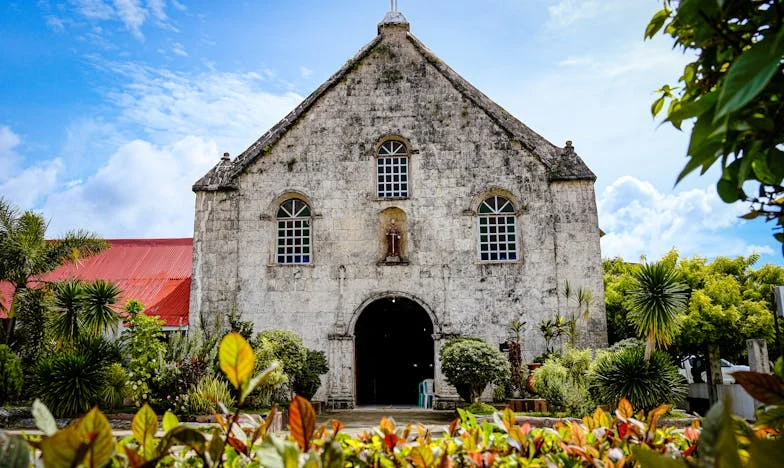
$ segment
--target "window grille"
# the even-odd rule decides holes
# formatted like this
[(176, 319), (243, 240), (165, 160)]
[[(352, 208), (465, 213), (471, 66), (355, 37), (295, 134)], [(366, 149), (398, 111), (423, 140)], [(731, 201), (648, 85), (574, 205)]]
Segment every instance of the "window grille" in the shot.
[(510, 201), (502, 197), (494, 196), (483, 201), (479, 208), (479, 252), (481, 261), (497, 262), (516, 261), (518, 257), (516, 242), (516, 220), (514, 207)]
[(311, 241), (310, 208), (307, 203), (299, 199), (288, 199), (280, 205), (277, 215), (277, 264), (306, 264), (311, 262)]
[(382, 144), (379, 149), (377, 161), (377, 196), (380, 198), (406, 198), (409, 196), (408, 185), (409, 180), (408, 161), (408, 150), (405, 144), (396, 140), (389, 140)]

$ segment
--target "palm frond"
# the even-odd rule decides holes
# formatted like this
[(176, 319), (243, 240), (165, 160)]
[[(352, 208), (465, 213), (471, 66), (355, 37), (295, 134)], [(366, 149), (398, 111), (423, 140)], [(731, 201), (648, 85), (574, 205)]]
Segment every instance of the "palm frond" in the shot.
[(88, 284), (84, 287), (84, 291), (81, 302), (82, 312), (82, 323), (88, 333), (92, 336), (98, 336), (106, 330), (116, 332), (119, 321), (119, 314), (111, 307), (115, 305), (121, 292), (119, 288), (113, 283), (99, 280)]
[(660, 262), (652, 264), (644, 264), (634, 275), (637, 285), (630, 293), (630, 309), (629, 318), (639, 335), (649, 340), (647, 356), (654, 345), (667, 345), (671, 342), (671, 338), (679, 327), (680, 314), (686, 307), (689, 297), (689, 290), (687, 286), (680, 282), (677, 274), (674, 269)]

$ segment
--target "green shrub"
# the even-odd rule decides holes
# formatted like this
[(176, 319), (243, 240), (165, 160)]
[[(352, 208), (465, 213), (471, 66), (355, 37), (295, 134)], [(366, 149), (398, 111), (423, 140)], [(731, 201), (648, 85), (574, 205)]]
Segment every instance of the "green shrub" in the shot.
[(549, 410), (553, 412), (563, 411), (573, 416), (582, 416), (591, 410), (592, 403), (584, 377), (576, 376), (577, 372), (573, 372), (562, 364), (559, 357), (551, 357), (543, 365), (534, 371), (534, 386), (538, 394), (547, 401)]
[(510, 365), (507, 359), (499, 350), (485, 342), (477, 339), (456, 338), (448, 341), (442, 348), (440, 356), (442, 371), (447, 380), (457, 389), (458, 393), (465, 401), (473, 403), (478, 400), (484, 390), (489, 383), (504, 384), (511, 376)]
[(568, 370), (569, 377), (577, 384), (582, 387), (587, 387), (589, 371), (593, 361), (592, 360), (591, 352), (589, 349), (579, 350), (571, 347), (567, 347), (566, 351), (561, 355), (556, 358), (558, 362)]
[(93, 406), (101, 402), (101, 396), (106, 380), (104, 369), (102, 361), (89, 353), (85, 353), (75, 350), (70, 350), (41, 360), (36, 369), (36, 385), (40, 399), (47, 405), (55, 416), (75, 416), (88, 410)]
[[(281, 365), (267, 376), (264, 382), (260, 384), (252, 395), (252, 405), (257, 408), (270, 407), (276, 394), (281, 392), (286, 393), (281, 390), (290, 380), (283, 370)], [(276, 353), (276, 344), (270, 340), (260, 338), (254, 342), (254, 351), (256, 358), (255, 368), (254, 372), (258, 374), (266, 369), (275, 362), (279, 362)]]
[(109, 409), (117, 408), (122, 405), (124, 399), (128, 393), (128, 374), (120, 363), (112, 363), (106, 371), (106, 377), (105, 385), (101, 394), (102, 407)]
[(7, 345), (0, 345), (0, 405), (4, 404), (8, 401), (15, 399), (19, 394), (22, 388), (23, 382), (22, 364), (21, 359), (12, 352)]
[(155, 384), (153, 380), (159, 377), (160, 366), (166, 349), (163, 341), (164, 335), (162, 329), (163, 321), (156, 317), (148, 316), (142, 312), (145, 307), (139, 301), (129, 300), (124, 309), (128, 316), (127, 321), (128, 325), (121, 336), (120, 341), (125, 352), (130, 355), (129, 380), (130, 394), (138, 406), (145, 401), (150, 401), (153, 396), (151, 391)]
[(312, 399), (321, 384), (320, 376), (327, 373), (329, 369), (325, 352), (308, 349), (305, 364), (300, 372), (293, 380), (293, 388), (294, 392), (309, 400)]
[(689, 391), (685, 378), (679, 374), (677, 368), (666, 353), (657, 350), (652, 353), (649, 361), (645, 362), (645, 346), (637, 346), (603, 354), (597, 359), (590, 380), (590, 391), (598, 403), (614, 406), (624, 397), (628, 399), (633, 407), (643, 409), (647, 411), (665, 403), (675, 403), (684, 399)]
[(120, 360), (119, 350), (116, 344), (103, 338), (83, 337), (52, 355), (41, 358), (34, 371), (34, 386), (40, 399), (58, 416), (73, 416), (84, 412), (101, 402), (107, 375), (105, 370), (113, 363)]
[(274, 354), (276, 358), (281, 364), (283, 372), (292, 380), (298, 375), (304, 367), (307, 357), (307, 350), (303, 344), (301, 337), (295, 333), (287, 330), (266, 330), (258, 333), (254, 344), (258, 345), (262, 340), (266, 340), (270, 342), (274, 345)]
[(206, 376), (199, 382), (197, 386), (188, 392), (188, 399), (191, 410), (195, 413), (204, 414), (216, 411), (220, 411), (219, 402), (227, 407), (231, 406), (234, 400), (227, 383), (218, 377)]

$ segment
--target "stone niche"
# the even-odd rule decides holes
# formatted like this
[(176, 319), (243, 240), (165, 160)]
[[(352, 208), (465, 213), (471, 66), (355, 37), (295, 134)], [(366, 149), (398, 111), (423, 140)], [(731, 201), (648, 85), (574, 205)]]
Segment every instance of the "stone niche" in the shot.
[[(391, 207), (383, 210), (379, 213), (377, 236), (378, 253), (377, 256), (380, 264), (408, 264), (408, 218), (406, 212), (397, 207)], [(391, 238), (393, 229), (398, 233), (394, 240), (396, 244), (397, 255), (392, 255), (391, 248)]]

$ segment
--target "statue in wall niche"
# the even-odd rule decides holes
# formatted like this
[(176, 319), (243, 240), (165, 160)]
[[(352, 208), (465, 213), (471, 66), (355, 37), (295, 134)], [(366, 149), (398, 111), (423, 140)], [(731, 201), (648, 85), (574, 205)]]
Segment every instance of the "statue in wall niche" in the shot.
[(395, 262), (400, 261), (400, 243), (401, 235), (394, 219), (392, 220), (386, 233), (387, 243), (387, 247), (386, 262)]

